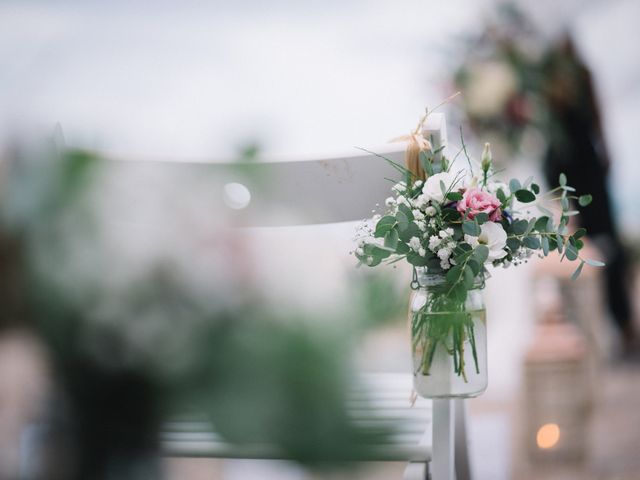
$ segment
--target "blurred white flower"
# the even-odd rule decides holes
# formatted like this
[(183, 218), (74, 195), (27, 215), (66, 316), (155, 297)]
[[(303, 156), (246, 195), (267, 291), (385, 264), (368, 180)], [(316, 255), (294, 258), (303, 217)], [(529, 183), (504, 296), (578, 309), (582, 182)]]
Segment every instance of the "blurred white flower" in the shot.
[(470, 80), (467, 86), (465, 96), (468, 111), (471, 115), (481, 117), (489, 117), (499, 115), (504, 109), (508, 100), (514, 95), (518, 87), (518, 80), (511, 67), (503, 62), (491, 61), (493, 62), (484, 62), (474, 65), (470, 69)]
[[(452, 172), (442, 172), (431, 176), (427, 179), (422, 190), (424, 195), (430, 200), (434, 202), (441, 203), (444, 201), (444, 194), (441, 187), (441, 181), (444, 185), (445, 191), (449, 191), (456, 180), (456, 174)], [(462, 187), (462, 183), (459, 179), (456, 187)]]
[(502, 258), (508, 253), (503, 249), (506, 245), (507, 235), (503, 227), (499, 223), (491, 222), (485, 222), (481, 227), (481, 234), (477, 237), (465, 235), (465, 241), (474, 248), (480, 244), (485, 245), (489, 248), (488, 260), (491, 261)]

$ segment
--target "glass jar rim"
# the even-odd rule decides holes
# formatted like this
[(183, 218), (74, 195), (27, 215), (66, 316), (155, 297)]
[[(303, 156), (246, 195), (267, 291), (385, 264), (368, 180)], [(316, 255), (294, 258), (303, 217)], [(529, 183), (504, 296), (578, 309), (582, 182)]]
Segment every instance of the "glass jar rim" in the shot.
[[(417, 276), (416, 280), (417, 282), (418, 288), (427, 288), (441, 285), (446, 283), (446, 273), (428, 273), (426, 267), (417, 267), (415, 268)], [(491, 275), (485, 269), (475, 277), (474, 282), (473, 289), (484, 288), (486, 279), (490, 278)]]

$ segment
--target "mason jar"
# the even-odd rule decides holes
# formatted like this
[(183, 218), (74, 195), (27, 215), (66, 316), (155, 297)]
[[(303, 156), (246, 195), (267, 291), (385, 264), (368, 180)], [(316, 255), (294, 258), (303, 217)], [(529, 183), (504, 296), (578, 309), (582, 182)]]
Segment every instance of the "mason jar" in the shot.
[(417, 268), (417, 288), (412, 297), (410, 305), (410, 318), (412, 345), (414, 388), (418, 395), (428, 398), (441, 398), (456, 397), (465, 398), (478, 396), (487, 389), (487, 350), (486, 310), (483, 297), (484, 277), (481, 273), (476, 279), (472, 289), (468, 291), (464, 302), (455, 299), (449, 294), (444, 274), (428, 274)]

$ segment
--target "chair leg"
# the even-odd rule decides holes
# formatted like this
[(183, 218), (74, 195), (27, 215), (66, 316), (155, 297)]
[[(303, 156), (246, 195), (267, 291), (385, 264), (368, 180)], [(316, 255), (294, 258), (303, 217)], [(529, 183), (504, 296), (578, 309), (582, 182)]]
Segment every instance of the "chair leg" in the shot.
[(433, 457), (432, 466), (433, 473), (432, 480), (455, 480), (454, 450), (455, 428), (455, 409), (454, 400), (450, 399), (433, 399), (433, 428), (432, 432)]
[(429, 480), (428, 464), (424, 462), (409, 462), (404, 472), (403, 476), (403, 480)]
[(469, 458), (466, 423), (467, 412), (466, 409), (466, 403), (464, 399), (455, 399), (455, 466), (456, 480), (471, 480), (471, 472)]

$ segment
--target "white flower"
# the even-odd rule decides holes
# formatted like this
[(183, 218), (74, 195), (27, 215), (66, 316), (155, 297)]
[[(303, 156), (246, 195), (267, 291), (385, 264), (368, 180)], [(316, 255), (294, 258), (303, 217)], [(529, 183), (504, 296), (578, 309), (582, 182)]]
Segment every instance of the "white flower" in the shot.
[[(441, 181), (444, 185), (445, 191), (449, 191), (456, 179), (456, 174), (449, 172), (440, 172), (442, 173), (435, 174), (429, 177), (426, 181), (423, 188), (423, 193), (429, 200), (440, 203), (444, 202), (444, 197), (441, 186)], [(455, 188), (462, 186), (460, 181)]]
[(423, 183), (422, 180), (418, 180), (414, 182), (414, 186), (417, 188), (421, 187)]
[(389, 207), (392, 206), (393, 206), (396, 204), (396, 200), (392, 197), (388, 197), (385, 201), (385, 205)]
[(436, 214), (436, 210), (435, 207), (431, 206), (430, 206), (425, 209), (425, 214), (426, 216), (431, 217), (435, 215)]
[(424, 213), (419, 210), (413, 210), (412, 213), (415, 220), (423, 220), (425, 217)]
[(410, 207), (410, 205), (408, 201), (405, 196), (401, 195), (399, 195), (396, 200), (396, 201), (398, 205), (403, 204)]
[(415, 223), (419, 230), (423, 231), (422, 232), (426, 231), (427, 226), (425, 221), (416, 220)]
[(429, 220), (428, 225), (433, 228), (436, 227), (436, 220), (433, 218)]
[(418, 251), (421, 247), (421, 242), (419, 238), (417, 237), (412, 237), (409, 241), (409, 245), (414, 251)]
[(442, 248), (438, 251), (437, 255), (441, 260), (445, 260), (449, 258), (452, 252), (451, 251), (449, 248), (445, 247), (446, 248)]
[(431, 236), (429, 240), (428, 247), (431, 250), (435, 252), (440, 244), (441, 243), (441, 239), (434, 235), (432, 236)]
[(365, 255), (364, 254), (364, 250), (361, 248), (357, 248), (355, 251), (356, 255), (361, 256)]
[(489, 250), (488, 260), (491, 261), (502, 258), (508, 253), (503, 249), (506, 245), (507, 235), (503, 227), (499, 223), (491, 222), (485, 222), (481, 227), (481, 233), (477, 238), (469, 235), (465, 235), (465, 241), (474, 248), (479, 244), (488, 246)]
[(426, 250), (422, 247), (418, 249), (418, 254), (423, 257), (426, 255)]
[(403, 181), (401, 181), (393, 186), (392, 189), (392, 190), (397, 192), (400, 193), (405, 191), (406, 189), (406, 183)]
[(420, 194), (422, 195), (417, 196), (412, 202), (415, 207), (419, 209), (421, 209), (425, 207), (429, 200), (424, 194)]
[(450, 267), (451, 266), (448, 260), (446, 258), (445, 260), (441, 260), (440, 265), (443, 270), (448, 270)]

